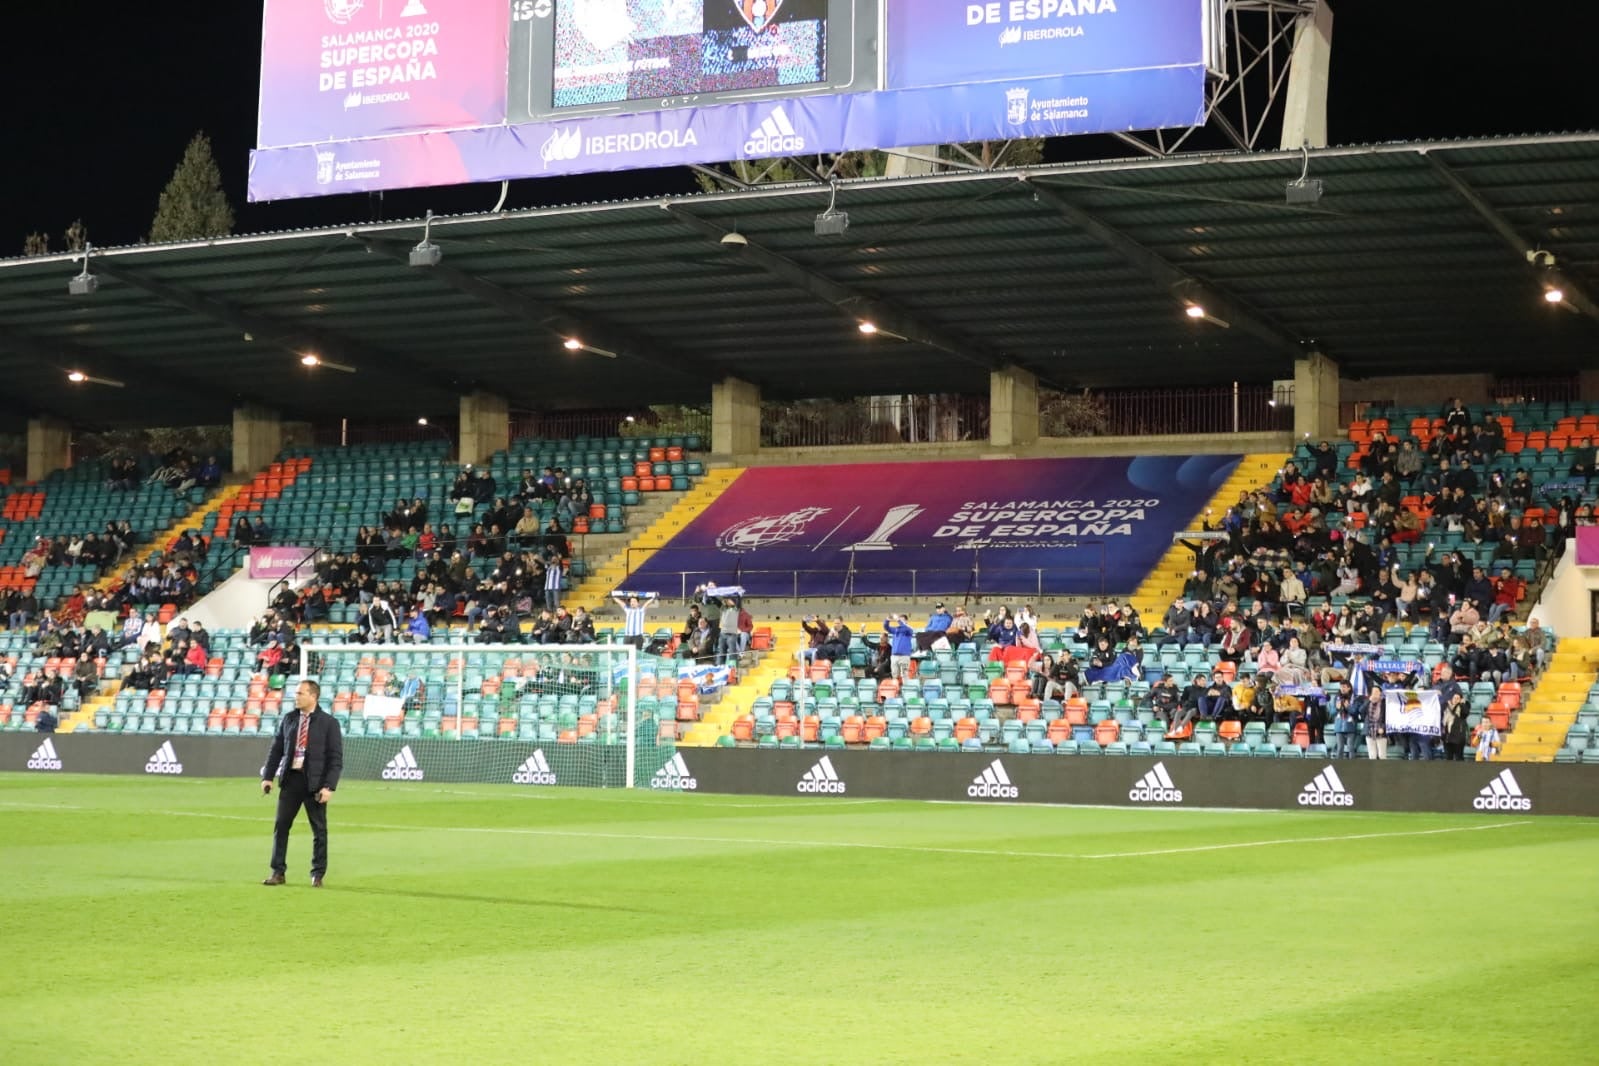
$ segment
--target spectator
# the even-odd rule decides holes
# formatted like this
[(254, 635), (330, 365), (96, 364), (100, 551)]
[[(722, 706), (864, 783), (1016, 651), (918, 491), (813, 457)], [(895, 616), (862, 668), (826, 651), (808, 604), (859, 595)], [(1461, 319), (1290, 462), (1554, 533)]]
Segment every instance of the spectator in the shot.
[(1334, 756), (1340, 759), (1351, 759), (1357, 757), (1361, 736), (1365, 726), (1365, 700), (1354, 693), (1349, 679), (1340, 679), (1329, 701), (1333, 717), (1336, 745)]
[(903, 682), (908, 677), (913, 654), (915, 633), (906, 623), (904, 615), (896, 614), (884, 620), (883, 629), (890, 642), (890, 666), (893, 677)]
[(58, 719), (49, 706), (41, 707), (35, 719), (35, 732), (46, 734), (53, 734), (58, 726)]
[(1510, 568), (1503, 568), (1499, 577), (1493, 582), (1494, 596), (1488, 615), (1488, 621), (1495, 622), (1507, 614), (1513, 614), (1525, 589), (1525, 582), (1514, 575)]
[(954, 618), (943, 603), (937, 603), (934, 608), (923, 631), (917, 637), (918, 648), (923, 651), (930, 650), (942, 640), (947, 641), (946, 635)]
[(1501, 748), (1501, 737), (1497, 727), (1491, 717), (1485, 715), (1478, 723), (1472, 741), (1475, 746), (1477, 761), (1494, 761)]

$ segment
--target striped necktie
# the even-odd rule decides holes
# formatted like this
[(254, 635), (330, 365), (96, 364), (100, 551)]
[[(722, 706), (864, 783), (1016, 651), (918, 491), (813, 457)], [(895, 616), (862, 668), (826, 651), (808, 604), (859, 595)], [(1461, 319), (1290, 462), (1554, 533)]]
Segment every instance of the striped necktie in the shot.
[(292, 764), (293, 769), (303, 769), (308, 746), (310, 717), (310, 712), (301, 712), (298, 727), (296, 746)]

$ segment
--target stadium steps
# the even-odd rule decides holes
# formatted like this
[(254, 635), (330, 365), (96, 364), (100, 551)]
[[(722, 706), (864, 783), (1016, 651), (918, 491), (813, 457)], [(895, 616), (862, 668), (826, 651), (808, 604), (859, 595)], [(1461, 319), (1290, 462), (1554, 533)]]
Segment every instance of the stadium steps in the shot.
[[(1173, 543), (1131, 598), (1146, 626), (1152, 628), (1159, 624), (1171, 602), (1180, 594), (1193, 567), (1194, 557), (1189, 548)], [(1246, 455), (1202, 510), (1181, 526), (1183, 530), (1198, 528), (1207, 511), (1219, 518), (1236, 502), (1241, 493), (1255, 490), (1270, 484), (1290, 457), (1287, 453), (1256, 453)]]
[(1515, 717), (1512, 729), (1505, 735), (1501, 756), (1505, 761), (1552, 762), (1599, 675), (1599, 638), (1562, 638), (1558, 643), (1548, 666), (1528, 700)]
[(79, 709), (62, 717), (58, 725), (58, 733), (72, 733), (80, 730), (92, 732), (97, 711), (102, 710), (110, 710), (114, 707), (121, 685), (120, 680), (103, 681), (99, 693), (83, 702)]
[(703, 717), (689, 729), (679, 743), (685, 747), (714, 747), (719, 737), (730, 734), (734, 721), (750, 711), (755, 699), (769, 692), (773, 682), (788, 678), (795, 650), (807, 645), (800, 621), (772, 622), (773, 647), (753, 670), (740, 675), (739, 683), (723, 691), (719, 702), (706, 711)]
[[(685, 493), (624, 547), (603, 563), (593, 568), (581, 583), (567, 595), (566, 601), (573, 604), (582, 604), (595, 613), (611, 605), (610, 594), (622, 586), (630, 570), (642, 565), (653, 554), (651, 549), (660, 548), (721, 495), (743, 473), (743, 468), (718, 468), (706, 471), (699, 483)], [(658, 589), (663, 598), (675, 598), (680, 589)]]

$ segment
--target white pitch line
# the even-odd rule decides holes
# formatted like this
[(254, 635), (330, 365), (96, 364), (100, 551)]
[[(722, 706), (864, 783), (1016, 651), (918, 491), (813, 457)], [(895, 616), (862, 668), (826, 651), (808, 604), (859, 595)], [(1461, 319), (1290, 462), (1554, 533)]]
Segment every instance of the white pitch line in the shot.
[[(1075, 853), (955, 848), (858, 842), (664, 834), (623, 833), (508, 827), (432, 826), (410, 824), (335, 822), (335, 827), (411, 832), (448, 832), (535, 836), (580, 839), (609, 839), (668, 843), (679, 842), (782, 847), (851, 849), (988, 857), (1049, 859), (1085, 861), (1149, 857), (1251, 848), (1378, 839), (1416, 837), (1494, 830), (1532, 824), (1530, 818), (1479, 825), (1420, 830), (1273, 839), (1159, 849), (1103, 853)], [(171, 816), (265, 823), (265, 816), (228, 815), (212, 812), (166, 810), (151, 812)], [(75, 810), (116, 810), (112, 808), (62, 807)]]
[[(893, 801), (882, 799), (832, 800), (822, 803), (804, 803), (805, 797), (796, 797), (796, 801), (761, 803), (716, 803), (705, 805), (710, 809), (785, 809), (799, 813), (807, 813), (829, 807), (879, 804)], [(577, 796), (570, 792), (551, 789), (510, 792), (482, 792), (439, 788), (431, 791), (436, 794), (493, 799), (497, 800), (507, 798), (531, 800), (569, 800), (580, 799), (586, 803), (595, 797)], [(661, 792), (646, 795), (661, 796)], [(402, 788), (396, 791), (410, 791)]]

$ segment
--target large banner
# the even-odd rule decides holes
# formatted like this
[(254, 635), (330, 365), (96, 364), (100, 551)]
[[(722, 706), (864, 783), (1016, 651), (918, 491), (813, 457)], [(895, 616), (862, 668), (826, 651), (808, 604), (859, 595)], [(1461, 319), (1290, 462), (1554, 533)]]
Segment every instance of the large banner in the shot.
[(506, 72), (510, 11), (505, 0), (265, 0), (258, 142), (262, 148), (348, 140), (423, 130), (480, 127), (503, 123), (506, 116)]
[(896, 89), (1035, 77), (1198, 65), (1203, 61), (1203, 0), (885, 0), (887, 87)]
[(752, 469), (743, 473), (717, 500), (630, 575), (629, 582), (673, 594), (705, 584), (739, 583), (752, 595), (837, 596), (847, 587), (862, 595), (957, 595), (974, 592), (1018, 595), (1126, 593), (1137, 587), (1170, 545), (1172, 534), (1191, 520), (1236, 466), (1238, 455), (967, 461)]
[(1386, 728), (1390, 734), (1407, 733), (1436, 737), (1441, 734), (1441, 707), (1438, 692), (1431, 690), (1403, 690), (1392, 689), (1384, 691)]
[[(928, 1), (925, 25), (920, 3), (891, 1), (889, 42), (902, 33), (886, 82), (867, 78), (874, 91), (841, 91), (825, 69), (820, 37), (845, 32), (814, 5), (793, 0), (749, 6), (609, 0), (602, 4), (513, 4), (513, 17), (552, 22), (554, 54), (531, 57), (540, 71), (551, 74), (554, 107), (603, 108), (600, 112), (509, 124), (505, 0), (269, 0), (262, 82), (261, 130), (250, 164), (251, 201), (906, 146), (1183, 127), (1203, 121), (1206, 72), (1200, 39), (1205, 0), (1007, 0), (997, 5)], [(680, 27), (668, 14), (699, 11)], [(999, 9), (1002, 24), (988, 24), (990, 7)], [(428, 13), (408, 17), (414, 3)]]

